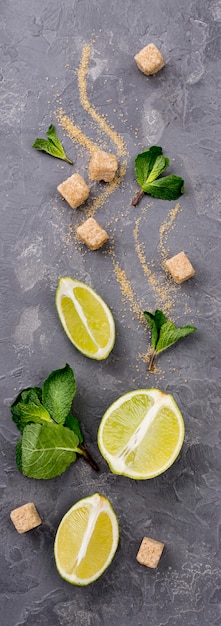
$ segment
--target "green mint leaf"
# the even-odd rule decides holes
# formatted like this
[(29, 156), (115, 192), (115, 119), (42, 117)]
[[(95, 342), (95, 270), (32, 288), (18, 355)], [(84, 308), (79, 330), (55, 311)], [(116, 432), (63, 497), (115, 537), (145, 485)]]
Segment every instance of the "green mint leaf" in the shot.
[(51, 373), (44, 383), (42, 390), (42, 402), (52, 418), (59, 424), (64, 424), (66, 417), (70, 411), (73, 399), (76, 392), (76, 385), (73, 370), (67, 363), (65, 367), (52, 372)]
[(21, 395), (21, 399), (24, 403), (29, 404), (35, 404), (37, 405), (41, 403), (42, 399), (42, 389), (38, 387), (33, 387), (35, 388), (28, 388), (23, 390), (20, 395)]
[(179, 198), (184, 192), (184, 180), (181, 178), (172, 174), (173, 175), (166, 176), (154, 181), (151, 183), (147, 183), (142, 186), (143, 191), (148, 194), (154, 197), (165, 200), (175, 200)]
[(135, 160), (135, 170), (136, 180), (143, 190), (143, 186), (146, 182), (153, 168), (157, 158), (162, 154), (162, 148), (157, 146), (153, 146), (142, 153), (138, 154)]
[(152, 170), (148, 177), (147, 182), (147, 183), (151, 183), (152, 182), (159, 177), (162, 172), (169, 166), (170, 162), (169, 158), (165, 157), (162, 155), (160, 156), (158, 156), (155, 162)]
[(55, 157), (66, 161), (71, 164), (73, 163), (67, 156), (61, 143), (55, 131), (55, 127), (51, 124), (48, 129), (47, 133), (48, 140), (41, 138), (37, 138), (32, 145), (32, 148), (43, 151)]
[(25, 426), (29, 423), (37, 423), (42, 424), (46, 421), (47, 422), (52, 420), (48, 412), (44, 406), (40, 403), (39, 397), (41, 397), (41, 389), (37, 388), (29, 388), (22, 391), (16, 399), (11, 406), (11, 411), (13, 420), (16, 424), (17, 428), (22, 432), (23, 432)]
[(78, 419), (70, 413), (66, 417), (64, 425), (74, 432), (77, 436), (80, 444), (82, 443), (84, 439), (80, 426)]
[(62, 160), (64, 160), (72, 164), (72, 160), (71, 162), (66, 156), (63, 150), (61, 151), (52, 141), (39, 138), (37, 138), (33, 144), (32, 147), (38, 150), (43, 151), (53, 156)]
[(63, 147), (56, 133), (55, 128), (53, 125), (54, 124), (51, 124), (48, 129), (47, 133), (46, 134), (49, 140), (59, 149), (61, 153), (65, 154)]
[(78, 447), (78, 438), (72, 431), (60, 425), (50, 424), (41, 425), (37, 424), (26, 425), (23, 433), (22, 442), (22, 473), (27, 476), (38, 479), (51, 479), (61, 474), (66, 470), (68, 466), (76, 460), (76, 453), (79, 452)]
[(36, 405), (27, 404), (27, 405), (20, 401), (16, 406), (11, 408), (12, 414), (13, 419), (17, 426), (20, 431), (23, 432), (25, 426), (29, 423), (35, 423), (42, 424), (46, 422), (51, 422), (53, 421), (50, 416), (48, 412), (43, 405), (36, 406)]
[(157, 343), (156, 349), (157, 353), (161, 352), (181, 339), (191, 334), (197, 330), (197, 328), (191, 325), (188, 325), (180, 327), (176, 327), (171, 321), (168, 321), (162, 325), (160, 330), (159, 339)]
[(37, 138), (33, 144), (32, 147), (38, 150), (43, 151), (57, 158), (59, 158), (63, 159), (63, 156), (59, 149), (50, 141), (42, 138)]
[(22, 438), (20, 438), (17, 443), (16, 448), (16, 463), (19, 470), (22, 474)]
[(146, 319), (151, 330), (152, 342), (152, 347), (155, 351), (159, 337), (161, 327), (166, 321), (166, 317), (162, 311), (156, 309), (155, 313), (147, 312), (149, 311), (144, 311), (144, 315)]

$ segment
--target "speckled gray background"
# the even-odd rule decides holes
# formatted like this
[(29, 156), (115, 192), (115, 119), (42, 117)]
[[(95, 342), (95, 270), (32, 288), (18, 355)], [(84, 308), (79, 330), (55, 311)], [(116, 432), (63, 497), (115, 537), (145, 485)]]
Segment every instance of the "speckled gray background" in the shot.
[[(0, 326), (1, 442), (1, 531), (0, 584), (2, 625), (7, 626), (174, 626), (217, 626), (221, 624), (221, 549), (220, 350), (220, 131), (221, 0), (154, 0), (111, 0), (16, 0), (1, 0), (1, 174), (0, 284), (1, 306)], [(147, 261), (153, 265), (155, 274), (161, 281), (163, 275), (159, 245), (159, 227), (166, 220), (173, 203), (155, 200), (147, 210), (148, 198), (144, 198), (136, 210), (129, 205), (136, 188), (133, 171), (133, 160), (137, 152), (155, 143), (162, 146), (171, 160), (171, 170), (185, 179), (186, 192), (181, 201), (181, 209), (165, 243), (169, 256), (185, 250), (196, 270), (195, 278), (175, 290), (172, 315), (175, 322), (197, 324), (198, 332), (161, 356), (158, 373), (148, 376), (146, 363), (138, 356), (147, 350), (149, 334), (133, 313), (127, 299), (123, 302), (110, 255), (86, 250), (75, 243), (70, 226), (75, 226), (76, 216), (57, 194), (56, 186), (73, 171), (70, 166), (31, 149), (35, 136), (44, 135), (51, 121), (59, 128), (53, 113), (57, 107), (58, 93), (63, 107), (88, 136), (102, 144), (94, 123), (80, 104), (76, 74), (84, 45), (93, 40), (89, 67), (88, 94), (90, 101), (111, 123), (124, 139), (130, 155), (124, 182), (96, 214), (97, 219), (108, 231), (114, 241), (116, 258), (130, 280), (139, 308), (154, 309), (159, 304), (136, 255), (133, 233), (136, 219), (141, 216), (141, 240)], [(181, 454), (171, 469), (155, 480), (138, 482), (112, 475), (97, 449), (96, 436), (100, 419), (106, 407), (121, 394), (133, 388), (155, 386), (173, 394), (184, 416), (186, 427), (186, 438)], [(74, 409), (81, 421), (88, 447), (101, 467), (98, 476), (81, 459), (57, 479), (45, 482), (27, 479), (18, 472), (15, 463), (15, 445), (19, 435), (10, 417), (10, 404), (22, 387), (41, 385), (51, 370), (63, 366), (66, 361), (74, 368), (77, 384)], [(72, 587), (58, 576), (53, 559), (53, 543), (56, 530), (62, 516), (75, 501), (97, 491), (109, 497), (119, 517), (121, 533), (120, 545), (112, 565), (102, 578), (87, 588)], [(54, 300), (58, 277), (68, 274), (91, 284), (112, 307), (117, 329), (115, 348), (107, 360), (99, 363), (87, 359), (75, 350), (64, 334), (56, 314)], [(166, 66), (157, 76), (148, 79), (137, 70), (132, 56), (149, 42), (154, 42), (165, 56)], [(38, 530), (19, 536), (9, 518), (10, 510), (28, 501), (35, 502), (43, 521)], [(135, 558), (141, 539), (145, 534), (165, 542), (166, 548), (157, 570), (148, 570), (137, 563)], [(60, 128), (59, 133), (76, 169), (87, 178), (88, 152), (74, 144)], [(103, 135), (103, 145), (115, 152), (115, 146)], [(93, 193), (95, 198), (99, 187), (94, 185)]]

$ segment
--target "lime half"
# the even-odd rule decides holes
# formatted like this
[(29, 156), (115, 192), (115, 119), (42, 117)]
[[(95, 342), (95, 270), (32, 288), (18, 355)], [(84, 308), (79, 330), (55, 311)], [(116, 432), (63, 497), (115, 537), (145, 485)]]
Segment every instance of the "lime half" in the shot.
[(152, 478), (162, 473), (172, 465), (179, 453), (184, 439), (184, 422), (180, 411), (172, 395), (167, 394), (155, 388), (132, 391), (118, 398), (106, 411), (101, 421), (98, 432), (98, 446), (113, 473), (120, 474), (136, 479), (147, 479)]

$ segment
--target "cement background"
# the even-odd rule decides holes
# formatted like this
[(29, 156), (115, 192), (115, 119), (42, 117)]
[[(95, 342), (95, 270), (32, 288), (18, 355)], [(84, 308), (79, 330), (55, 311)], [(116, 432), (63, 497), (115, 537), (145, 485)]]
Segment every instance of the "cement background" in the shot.
[[(0, 97), (1, 155), (0, 301), (1, 475), (0, 483), (1, 505), (1, 555), (0, 582), (2, 625), (7, 626), (145, 626), (219, 626), (221, 622), (221, 579), (220, 556), (221, 525), (220, 364), (220, 114), (221, 0), (154, 1), (60, 0), (1, 0), (1, 93)], [(138, 319), (115, 277), (110, 243), (103, 251), (91, 252), (73, 238), (76, 224), (86, 216), (87, 206), (73, 212), (57, 193), (56, 186), (76, 170), (88, 180), (89, 151), (72, 141), (58, 124), (54, 113), (60, 105), (89, 138), (114, 153), (117, 147), (83, 108), (79, 98), (77, 72), (84, 47), (89, 42), (91, 47), (87, 85), (89, 101), (125, 141), (128, 152), (126, 173), (123, 181), (96, 213), (96, 218), (109, 233), (119, 267), (126, 272), (139, 310), (153, 310), (160, 305), (159, 296), (153, 288), (138, 257), (134, 234), (135, 227), (147, 267), (172, 299), (171, 317), (178, 324), (194, 323), (199, 330), (160, 356), (156, 374), (149, 375), (144, 358), (150, 339), (148, 330)], [(73, 367), (78, 384), (73, 409), (81, 421), (87, 446), (101, 468), (98, 476), (81, 459), (61, 476), (49, 481), (29, 479), (20, 474), (15, 464), (15, 447), (19, 434), (10, 416), (10, 404), (23, 387), (40, 385), (52, 370), (63, 366), (67, 362)], [(184, 416), (186, 433), (184, 445), (177, 461), (165, 474), (149, 481), (135, 481), (111, 474), (97, 447), (97, 430), (104, 411), (118, 396), (132, 389), (154, 386), (173, 394)], [(121, 536), (120, 544), (112, 565), (97, 582), (86, 588), (73, 587), (59, 577), (54, 564), (53, 543), (57, 527), (66, 510), (79, 499), (98, 491), (109, 497), (119, 518)], [(111, 306), (116, 323), (117, 335), (114, 348), (107, 361), (95, 362), (77, 352), (64, 334), (56, 312), (54, 300), (58, 278), (67, 274), (89, 283)], [(160, 145), (171, 160), (170, 171), (184, 177), (185, 189), (176, 218), (163, 237), (163, 244), (168, 257), (184, 249), (195, 269), (195, 277), (179, 287), (170, 285), (162, 267), (160, 228), (169, 218), (170, 211), (177, 204), (144, 197), (136, 209), (130, 205), (137, 188), (134, 176), (134, 156), (152, 144)], [(44, 135), (50, 123), (54, 123), (68, 155), (74, 160), (74, 167), (31, 149), (34, 138)], [(9, 517), (10, 510), (28, 501), (34, 502), (42, 518), (42, 526), (26, 535), (17, 535)], [(137, 68), (132, 57), (150, 41), (158, 46), (165, 58), (165, 68), (155, 76), (147, 78)], [(148, 570), (137, 563), (135, 557), (144, 534), (165, 542), (165, 549), (157, 570)], [(96, 198), (105, 185), (92, 184), (92, 198)]]

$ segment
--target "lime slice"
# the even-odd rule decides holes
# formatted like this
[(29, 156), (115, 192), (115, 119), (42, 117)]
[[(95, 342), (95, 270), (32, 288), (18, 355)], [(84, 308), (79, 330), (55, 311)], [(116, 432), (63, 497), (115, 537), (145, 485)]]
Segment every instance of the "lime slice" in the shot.
[(172, 465), (179, 453), (183, 443), (184, 435), (184, 424), (182, 416), (173, 397), (157, 389), (142, 389), (129, 392), (116, 400), (106, 411), (101, 421), (98, 432), (98, 445), (102, 455), (106, 460), (112, 472), (136, 479), (147, 479), (152, 478), (162, 473)]
[(63, 327), (67, 335), (76, 348), (86, 356), (93, 359), (101, 360), (107, 358), (113, 347), (115, 339), (115, 325), (111, 311), (103, 300), (91, 287), (84, 283), (69, 277), (63, 277), (59, 279), (56, 295), (56, 305), (59, 317)]
[(108, 499), (97, 493), (93, 495), (85, 498), (76, 503), (66, 514), (63, 518), (57, 530), (54, 547), (55, 559), (58, 571), (62, 578), (71, 583), (77, 585), (87, 585), (98, 579), (110, 564), (113, 558), (117, 548), (119, 539), (119, 530), (117, 518)]

